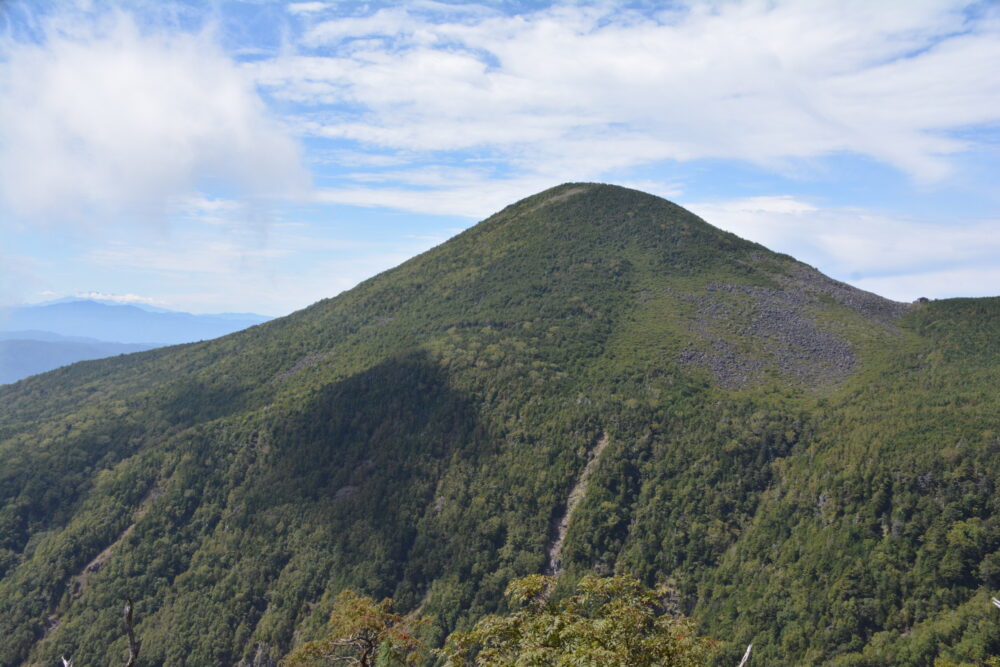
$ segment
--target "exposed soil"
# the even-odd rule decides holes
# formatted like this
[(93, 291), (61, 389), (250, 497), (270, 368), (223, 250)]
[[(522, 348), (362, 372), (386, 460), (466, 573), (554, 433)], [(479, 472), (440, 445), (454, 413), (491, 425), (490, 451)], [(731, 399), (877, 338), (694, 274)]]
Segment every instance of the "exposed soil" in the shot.
[(85, 589), (91, 576), (100, 570), (110, 558), (115, 548), (132, 533), (136, 525), (148, 512), (152, 502), (163, 493), (155, 484), (142, 501), (134, 513), (132, 523), (120, 534), (118, 538), (90, 561), (79, 574), (71, 579), (70, 587), (74, 598), (79, 597)]
[(556, 524), (555, 536), (548, 550), (549, 561), (546, 574), (558, 577), (561, 572), (561, 551), (573, 514), (586, 492), (590, 477), (608, 443), (607, 435), (602, 433), (597, 443), (588, 454), (589, 458), (579, 478), (568, 496), (565, 512)]
[[(154, 485), (144, 498), (134, 513), (132, 522), (115, 540), (84, 566), (80, 573), (70, 578), (69, 587), (73, 599), (80, 597), (86, 589), (91, 577), (98, 572), (110, 559), (116, 547), (132, 533), (137, 523), (146, 515), (153, 501), (163, 494), (158, 485)], [(62, 620), (58, 611), (48, 615), (44, 635), (48, 637), (59, 625)]]

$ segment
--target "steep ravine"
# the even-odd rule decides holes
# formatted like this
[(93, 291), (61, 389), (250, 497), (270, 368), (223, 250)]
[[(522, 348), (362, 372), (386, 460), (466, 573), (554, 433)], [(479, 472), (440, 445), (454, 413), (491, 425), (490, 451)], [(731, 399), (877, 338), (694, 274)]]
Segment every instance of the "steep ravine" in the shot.
[(548, 549), (548, 563), (546, 574), (557, 577), (561, 572), (561, 554), (564, 541), (575, 510), (585, 495), (590, 478), (600, 459), (601, 455), (608, 443), (607, 435), (602, 433), (597, 443), (589, 452), (589, 459), (569, 495), (567, 500), (565, 512), (556, 525), (554, 538)]

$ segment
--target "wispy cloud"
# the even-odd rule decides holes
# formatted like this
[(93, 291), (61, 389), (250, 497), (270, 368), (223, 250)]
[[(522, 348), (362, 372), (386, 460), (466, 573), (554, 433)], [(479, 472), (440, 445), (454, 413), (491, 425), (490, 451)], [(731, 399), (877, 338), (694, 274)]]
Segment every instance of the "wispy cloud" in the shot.
[(953, 221), (947, 225), (896, 217), (853, 208), (829, 208), (788, 196), (776, 196), (712, 202), (687, 202), (686, 206), (712, 224), (818, 267), (832, 276), (888, 297), (908, 301), (920, 296), (939, 297), (996, 295), (999, 283), (995, 260), (1000, 254), (1000, 220), (976, 221)]
[(297, 228), (279, 228), (272, 232), (267, 244), (254, 247), (244, 241), (197, 232), (185, 235), (183, 244), (174, 242), (146, 245), (118, 242), (94, 250), (83, 260), (97, 267), (110, 268), (124, 276), (133, 276), (147, 286), (146, 292), (155, 295), (156, 302), (201, 312), (216, 312), (220, 310), (240, 310), (268, 313), (285, 313), (346, 290), (374, 274), (392, 267), (445, 240), (434, 236), (408, 237), (371, 243), (315, 237), (297, 232)]
[[(833, 275), (899, 298), (980, 292), (995, 283), (996, 227), (992, 221), (940, 224), (889, 210), (910, 192), (940, 191), (940, 203), (960, 199), (957, 189), (975, 190), (974, 215), (990, 219), (995, 194), (983, 194), (996, 160), (984, 148), (1000, 123), (1000, 8), (972, 0), (845, 0), (841, 2), (718, 0), (658, 3), (467, 4), (422, 0), (407, 4), (324, 2), (214, 4), (126, 3), (109, 9), (81, 0), (34, 4), (15, 1), (22, 27), (0, 36), (0, 231), (4, 232), (0, 293), (52, 287), (78, 265), (105, 278), (79, 287), (172, 299), (156, 281), (176, 287), (177, 305), (190, 303), (250, 309), (256, 293), (276, 312), (334, 293), (432, 244), (391, 211), (350, 211), (341, 204), (452, 217), (447, 226), (470, 224), (523, 197), (565, 181), (612, 181), (675, 199), (702, 200), (692, 206), (711, 222), (800, 257)], [(882, 213), (822, 203), (851, 201), (842, 164), (873, 165), (887, 181), (903, 173), (895, 192), (877, 197)], [(725, 196), (738, 192), (809, 192), (817, 196), (706, 200), (705, 191)], [(767, 175), (730, 188), (723, 181), (736, 172)], [(132, 220), (155, 220), (163, 225), (133, 231)], [(809, 187), (782, 188), (808, 171)], [(965, 171), (976, 160), (989, 164), (970, 179)], [(14, 261), (34, 254), (47, 258), (36, 266)], [(36, 221), (75, 223), (38, 230)], [(828, 168), (844, 189), (823, 183)], [(930, 276), (939, 276), (938, 290), (922, 289)], [(108, 219), (126, 224), (101, 232)]]
[(207, 181), (231, 189), (244, 198), (260, 198), (304, 187), (306, 180), (297, 145), (272, 118), (245, 73), (219, 47), (210, 27), (197, 33), (142, 27), (126, 12), (74, 12), (41, 22), (40, 40), (7, 38), (0, 45), (0, 93), (5, 101), (0, 107), (0, 198), (18, 214), (49, 220), (88, 218), (104, 220), (117, 214), (159, 214), (177, 197), (183, 197)]
[(949, 156), (970, 147), (952, 132), (1000, 121), (1000, 81), (990, 63), (1000, 62), (1000, 22), (991, 10), (971, 21), (970, 2), (853, 1), (837, 3), (733, 2), (690, 3), (650, 16), (607, 5), (561, 5), (512, 17), (481, 8), (459, 15), (431, 3), (317, 21), (305, 32), (296, 51), (251, 66), (258, 81), (273, 97), (314, 109), (303, 130), (311, 135), (383, 149), (432, 154), (442, 161), (466, 159), (465, 151), (480, 151), (524, 177), (592, 179), (615, 170), (667, 160), (730, 158), (777, 166), (791, 160), (847, 152), (865, 155), (895, 166), (919, 180), (937, 180), (949, 173)]
[(445, 240), (447, 234), (371, 234), (365, 239), (350, 235), (352, 224), (344, 224), (348, 235), (343, 237), (306, 219), (280, 217), (263, 228), (245, 222), (246, 208), (231, 200), (193, 197), (185, 201), (184, 216), (176, 218), (168, 234), (124, 234), (93, 246), (75, 261), (88, 275), (112, 276), (129, 287), (129, 292), (154, 300), (159, 305), (196, 312), (245, 311), (281, 314), (336, 294)]
[(374, 187), (362, 184), (318, 189), (314, 196), (317, 202), (331, 204), (343, 204), (366, 207), (389, 208), (417, 213), (467, 217), (471, 222), (494, 213), (512, 202), (559, 183), (559, 181), (536, 176), (523, 178), (490, 180), (483, 176), (480, 180), (436, 187), (431, 189), (396, 184)]
[(903, 301), (908, 301), (922, 296), (929, 298), (943, 298), (975, 296), (997, 296), (1000, 291), (996, 288), (1000, 283), (1000, 268), (988, 266), (956, 267), (935, 271), (921, 271), (891, 276), (874, 277), (851, 281), (858, 287), (887, 297)]
[(10, 254), (0, 247), (0, 307), (19, 303), (23, 301), (34, 291), (44, 284), (44, 268), (36, 258)]
[(89, 291), (85, 292), (78, 292), (73, 295), (77, 298), (97, 300), (128, 305), (139, 304), (153, 306), (165, 306), (165, 303), (154, 298), (133, 294), (114, 294), (95, 291)]
[(331, 3), (314, 1), (315, 2), (293, 2), (288, 4), (287, 9), (291, 14), (310, 14), (323, 11), (331, 6)]

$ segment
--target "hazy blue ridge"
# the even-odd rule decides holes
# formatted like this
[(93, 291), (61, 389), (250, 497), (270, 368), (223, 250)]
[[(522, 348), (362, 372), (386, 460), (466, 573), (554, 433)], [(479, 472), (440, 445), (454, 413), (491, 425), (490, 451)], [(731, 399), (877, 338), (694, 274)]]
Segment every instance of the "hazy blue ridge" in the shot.
[(104, 341), (124, 343), (140, 343), (150, 345), (176, 344), (212, 339), (268, 321), (271, 317), (247, 313), (200, 315), (158, 309), (154, 311), (133, 305), (113, 305), (90, 300), (74, 300), (64, 302), (8, 308), (0, 314), (0, 330), (42, 330), (66, 336), (87, 337)]
[(102, 341), (96, 338), (81, 336), (68, 336), (48, 331), (34, 329), (26, 330), (0, 330), (0, 340), (30, 340), (35, 341), (58, 342), (97, 343), (106, 343), (114, 341)]
[(44, 340), (21, 338), (0, 338), (0, 384), (11, 383), (32, 375), (49, 371), (76, 362), (147, 350), (156, 346), (132, 343), (103, 342), (96, 340), (84, 341), (62, 340)]

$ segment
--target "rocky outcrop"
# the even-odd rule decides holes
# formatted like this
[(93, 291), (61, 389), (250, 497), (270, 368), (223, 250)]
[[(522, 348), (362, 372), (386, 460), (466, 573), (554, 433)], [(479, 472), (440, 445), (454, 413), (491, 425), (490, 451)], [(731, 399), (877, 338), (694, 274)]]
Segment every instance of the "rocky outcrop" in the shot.
[(768, 371), (777, 371), (783, 378), (804, 386), (817, 387), (840, 383), (856, 369), (857, 355), (851, 342), (820, 316), (820, 311), (832, 301), (854, 312), (874, 327), (891, 334), (896, 332), (895, 321), (913, 306), (892, 301), (831, 279), (805, 265), (794, 265), (790, 275), (774, 276), (780, 287), (770, 287), (717, 283), (709, 285), (707, 293), (679, 296), (692, 307), (693, 319), (692, 327), (701, 335), (704, 345), (685, 349), (678, 360), (683, 364), (705, 366), (724, 389), (738, 389), (765, 381)]

